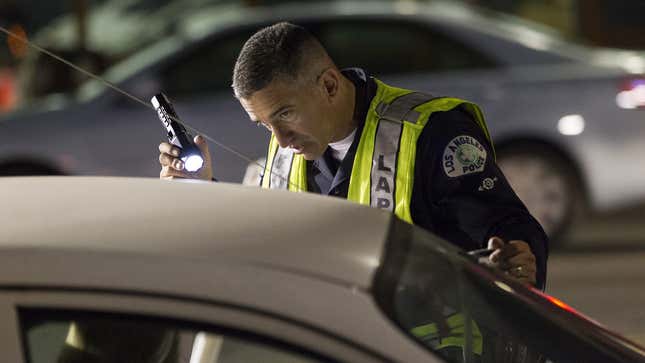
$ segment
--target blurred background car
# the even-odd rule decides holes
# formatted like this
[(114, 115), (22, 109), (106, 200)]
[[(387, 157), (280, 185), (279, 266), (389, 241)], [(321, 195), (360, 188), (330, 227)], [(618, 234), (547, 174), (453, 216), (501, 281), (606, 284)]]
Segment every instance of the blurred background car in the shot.
[[(558, 299), (542, 293), (482, 265), (456, 247), (417, 227), (398, 219), (391, 213), (342, 200), (310, 194), (259, 189), (224, 183), (166, 181), (136, 178), (62, 177), (0, 179), (0, 196), (5, 206), (0, 212), (0, 334), (3, 338), (2, 362), (73, 362), (228, 363), (239, 362), (523, 362), (645, 362), (645, 349), (588, 319)], [(183, 201), (168, 209), (167, 196)], [(275, 213), (275, 205), (281, 205), (281, 213)]]
[[(434, 94), (455, 96), (474, 101), (483, 107), (496, 146), (498, 161), (519, 196), (555, 241), (564, 233), (577, 212), (615, 208), (645, 198), (645, 164), (634, 162), (634, 156), (644, 152), (641, 139), (645, 134), (642, 118), (645, 105), (645, 58), (640, 52), (590, 48), (569, 43), (547, 28), (512, 17), (453, 2), (340, 2), (282, 4), (271, 7), (244, 7), (240, 3), (200, 8), (192, 13), (189, 6), (172, 23), (173, 31), (106, 70), (103, 77), (146, 102), (161, 89), (174, 100), (180, 116), (189, 124), (254, 159), (264, 156), (268, 134), (253, 127), (230, 91), (232, 66), (243, 43), (256, 29), (279, 20), (288, 20), (305, 25), (319, 38), (340, 67), (360, 66), (389, 83)], [(26, 170), (30, 173), (49, 171), (72, 174), (152, 176), (159, 172), (154, 149), (162, 135), (154, 113), (95, 81), (89, 81), (75, 95), (51, 96), (32, 104), (29, 111), (5, 117), (0, 142), (0, 171)], [(218, 179), (241, 182), (247, 166), (245, 161), (217, 147), (213, 151)]]
[[(31, 40), (37, 44), (53, 52), (93, 73), (102, 73), (110, 66), (124, 59), (153, 42), (172, 33), (175, 25), (186, 15), (208, 6), (221, 6), (235, 1), (229, 0), (96, 0), (90, 1), (76, 0), (71, 2), (73, 11), (57, 17), (37, 30)], [(40, 52), (32, 51), (19, 68), (20, 93), (19, 97), (23, 106), (27, 106), (43, 97), (75, 91), (88, 77), (74, 69)]]

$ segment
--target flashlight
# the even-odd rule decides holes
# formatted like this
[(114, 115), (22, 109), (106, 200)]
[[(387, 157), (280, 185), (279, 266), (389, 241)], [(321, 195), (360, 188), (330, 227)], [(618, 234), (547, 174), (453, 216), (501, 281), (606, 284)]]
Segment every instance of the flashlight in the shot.
[(170, 143), (180, 148), (180, 153), (179, 158), (183, 161), (185, 169), (189, 172), (195, 172), (202, 168), (204, 161), (200, 150), (194, 142), (193, 138), (183, 125), (177, 121), (179, 118), (167, 97), (162, 92), (152, 97), (151, 102), (157, 113), (160, 120), (166, 129), (167, 133), (166, 135)]

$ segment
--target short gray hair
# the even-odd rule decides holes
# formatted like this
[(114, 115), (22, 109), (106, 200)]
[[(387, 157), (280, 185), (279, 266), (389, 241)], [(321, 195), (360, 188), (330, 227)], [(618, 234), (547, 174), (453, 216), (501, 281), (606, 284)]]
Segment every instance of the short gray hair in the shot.
[(241, 50), (234, 67), (232, 87), (237, 98), (249, 98), (253, 93), (262, 89), (276, 79), (297, 80), (307, 65), (303, 60), (308, 53), (317, 48), (324, 49), (313, 35), (303, 27), (285, 22), (280, 22), (260, 30), (248, 39)]

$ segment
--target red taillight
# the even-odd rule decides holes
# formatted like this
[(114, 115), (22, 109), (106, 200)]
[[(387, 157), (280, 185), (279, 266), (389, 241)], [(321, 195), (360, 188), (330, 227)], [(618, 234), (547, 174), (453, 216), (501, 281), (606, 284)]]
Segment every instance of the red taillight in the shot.
[(10, 69), (0, 69), (0, 113), (8, 111), (14, 108), (16, 104), (16, 87), (15, 83), (14, 74)]
[(624, 81), (621, 85), (619, 92), (616, 97), (616, 102), (619, 107), (625, 109), (645, 109), (645, 76)]

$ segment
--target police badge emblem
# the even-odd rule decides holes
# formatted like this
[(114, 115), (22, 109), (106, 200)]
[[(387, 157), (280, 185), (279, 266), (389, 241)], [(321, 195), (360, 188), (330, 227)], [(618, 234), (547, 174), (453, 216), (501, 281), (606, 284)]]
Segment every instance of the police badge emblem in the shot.
[(477, 173), (483, 171), (485, 167), (487, 152), (480, 142), (471, 136), (465, 135), (460, 135), (450, 141), (444, 150), (442, 161), (445, 173), (449, 177), (457, 177), (468, 174)]

